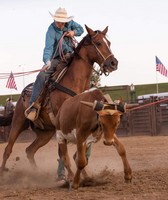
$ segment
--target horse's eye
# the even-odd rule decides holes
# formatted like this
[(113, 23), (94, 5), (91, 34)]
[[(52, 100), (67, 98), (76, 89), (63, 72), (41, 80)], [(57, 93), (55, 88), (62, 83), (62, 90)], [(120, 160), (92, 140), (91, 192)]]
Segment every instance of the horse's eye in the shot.
[(96, 42), (97, 47), (98, 46), (101, 46), (101, 42)]

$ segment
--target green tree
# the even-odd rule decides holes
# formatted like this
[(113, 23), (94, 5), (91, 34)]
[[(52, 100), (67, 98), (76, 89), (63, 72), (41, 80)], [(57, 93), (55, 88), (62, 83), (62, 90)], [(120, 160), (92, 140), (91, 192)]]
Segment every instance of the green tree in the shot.
[(100, 87), (101, 86), (100, 81), (101, 80), (100, 75), (98, 71), (94, 70), (92, 74), (91, 81), (91, 85), (96, 87)]

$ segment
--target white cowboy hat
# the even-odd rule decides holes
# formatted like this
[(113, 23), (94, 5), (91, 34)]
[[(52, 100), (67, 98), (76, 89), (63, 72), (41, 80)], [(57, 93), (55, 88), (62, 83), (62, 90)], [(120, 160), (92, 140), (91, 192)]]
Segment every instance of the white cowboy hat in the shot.
[(70, 21), (75, 17), (72, 16), (68, 17), (67, 12), (65, 9), (66, 8), (61, 8), (61, 7), (57, 9), (54, 15), (53, 14), (49, 12), (53, 19), (58, 22), (62, 22), (65, 23)]
[(7, 98), (6, 101), (7, 102), (11, 100), (11, 98)]

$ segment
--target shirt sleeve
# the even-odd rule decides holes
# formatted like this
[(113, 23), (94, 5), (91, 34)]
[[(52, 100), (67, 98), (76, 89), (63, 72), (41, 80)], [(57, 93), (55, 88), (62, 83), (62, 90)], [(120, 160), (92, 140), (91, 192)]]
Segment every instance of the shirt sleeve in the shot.
[(56, 40), (55, 36), (54, 32), (55, 33), (52, 26), (50, 25), (47, 31), (46, 36), (45, 43), (45, 47), (43, 53), (43, 62), (45, 63), (49, 60), (51, 60), (53, 55), (55, 42), (57, 42), (54, 40)]
[(75, 34), (75, 36), (81, 36), (83, 34), (84, 30), (82, 26), (76, 22), (72, 20), (70, 22), (70, 26), (71, 30), (73, 30)]

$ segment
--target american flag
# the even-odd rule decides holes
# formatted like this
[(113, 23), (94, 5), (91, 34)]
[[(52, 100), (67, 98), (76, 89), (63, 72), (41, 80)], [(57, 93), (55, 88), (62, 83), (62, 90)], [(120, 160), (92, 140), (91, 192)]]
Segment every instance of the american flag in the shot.
[(168, 77), (168, 71), (162, 63), (156, 55), (156, 71), (158, 71), (164, 76)]
[(14, 78), (13, 73), (11, 72), (6, 85), (7, 88), (13, 89), (17, 90), (17, 88)]

